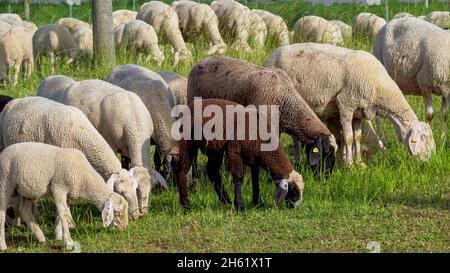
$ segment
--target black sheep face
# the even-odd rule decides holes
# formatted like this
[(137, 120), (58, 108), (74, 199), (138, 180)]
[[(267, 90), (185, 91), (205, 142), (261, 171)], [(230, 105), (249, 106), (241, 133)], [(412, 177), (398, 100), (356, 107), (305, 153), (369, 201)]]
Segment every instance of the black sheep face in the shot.
[(306, 145), (306, 150), (308, 162), (310, 166), (314, 173), (323, 172), (331, 172), (334, 167), (335, 163), (335, 151), (333, 145), (331, 145), (330, 136), (321, 136), (312, 143)]

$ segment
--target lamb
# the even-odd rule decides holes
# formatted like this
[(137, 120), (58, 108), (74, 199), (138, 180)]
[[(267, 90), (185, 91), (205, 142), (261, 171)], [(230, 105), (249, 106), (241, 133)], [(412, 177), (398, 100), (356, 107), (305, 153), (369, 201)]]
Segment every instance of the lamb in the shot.
[(0, 95), (0, 113), (2, 112), (4, 108), (7, 104), (8, 103), (12, 100), (15, 99), (9, 96), (4, 95)]
[(376, 38), (373, 54), (378, 58), (385, 67), (387, 71), (396, 82), (405, 95), (412, 95), (423, 96), (426, 110), (426, 118), (429, 123), (433, 118), (432, 94), (442, 96), (441, 119), (441, 130), (440, 139), (445, 142), (446, 121), (446, 117), (449, 106), (450, 94), (450, 53), (448, 49), (450, 48), (450, 35), (444, 30), (423, 20), (408, 17), (392, 21), (382, 28)]
[[(26, 77), (30, 77), (33, 71), (34, 63), (32, 41), (32, 33), (23, 27), (14, 27), (0, 38), (0, 68), (3, 81), (12, 82), (12, 85), (17, 85), (18, 77), (22, 64), (25, 64), (26, 71), (25, 72)], [(8, 70), (11, 66), (14, 70), (12, 80), (8, 76)]]
[(0, 21), (2, 21), (12, 26), (13, 27), (19, 26), (23, 26), (23, 22), (21, 18), (18, 14), (12, 13), (0, 13)]
[(329, 43), (334, 45), (343, 43), (342, 35), (340, 29), (333, 24), (329, 22), (325, 19), (317, 16), (306, 16), (299, 19), (296, 23), (294, 27), (294, 36), (293, 38), (294, 42), (306, 42), (304, 41)]
[(86, 57), (91, 58), (93, 57), (93, 35), (92, 28), (82, 27), (77, 27), (72, 34), (72, 36), (73, 40), (78, 47), (79, 47), (81, 52), (83, 52)]
[(239, 51), (244, 50), (242, 51), (251, 52), (252, 50), (248, 43), (248, 40), (250, 36), (250, 32), (249, 34), (251, 23), (249, 17), (250, 10), (245, 6), (238, 2), (233, 0), (219, 0), (211, 2), (211, 7), (216, 14), (219, 21), (219, 27), (220, 31), (225, 38), (231, 39), (235, 40), (231, 47)]
[(50, 60), (50, 64), (51, 72), (54, 73), (56, 69), (56, 55), (61, 55), (69, 57), (67, 64), (72, 63), (78, 54), (80, 50), (74, 41), (66, 27), (62, 25), (52, 24), (48, 24), (41, 27), (37, 30), (33, 36), (33, 55), (35, 56), (37, 63), (39, 73), (42, 71), (42, 59), (44, 55), (48, 56)]
[(41, 143), (26, 142), (12, 145), (5, 149), (0, 155), (0, 201), (0, 251), (6, 251), (7, 247), (5, 239), (5, 219), (7, 206), (16, 191), (21, 197), (20, 210), (24, 220), (39, 242), (43, 243), (47, 240), (32, 214), (32, 206), (35, 200), (50, 195), (57, 208), (56, 240), (64, 240), (67, 248), (73, 248), (73, 241), (70, 235), (69, 222), (73, 221), (67, 202), (71, 200), (83, 199), (95, 205), (102, 213), (103, 227), (109, 227), (112, 223), (114, 228), (125, 229), (128, 225), (128, 205), (124, 198), (113, 192), (112, 188), (108, 187), (100, 175), (95, 171), (86, 158), (78, 149), (65, 149)]
[(216, 14), (210, 6), (206, 4), (197, 3), (192, 1), (174, 1), (171, 6), (176, 12), (178, 16), (180, 29), (185, 38), (196, 39), (201, 33), (205, 33), (211, 47), (206, 51), (206, 55), (221, 54), (225, 54), (228, 48), (227, 44), (223, 40), (219, 31), (218, 24), (218, 20)]
[(175, 51), (173, 66), (177, 65), (179, 61), (183, 61), (192, 57), (192, 53), (187, 47), (185, 43), (179, 27), (179, 22), (177, 14), (169, 5), (159, 1), (150, 1), (141, 6), (140, 10), (135, 18), (146, 22), (152, 26), (158, 35), (163, 34), (165, 38), (173, 47)]
[(173, 138), (171, 134), (172, 127), (176, 119), (171, 116), (172, 109), (175, 105), (172, 94), (168, 85), (161, 76), (154, 72), (138, 65), (128, 64), (116, 67), (107, 77), (106, 81), (116, 85), (124, 89), (131, 91), (140, 97), (149, 111), (153, 121), (154, 131), (152, 138), (156, 144), (157, 150), (154, 156), (161, 156), (164, 162), (164, 166), (159, 166), (159, 162), (155, 162), (156, 169), (160, 170), (164, 167), (164, 171), (172, 172), (172, 161), (178, 162), (179, 144)]
[[(76, 82), (71, 78), (63, 76), (52, 76), (41, 82), (36, 95), (45, 97), (80, 109), (107, 142), (113, 151), (131, 159), (131, 173), (138, 182), (138, 201), (141, 214), (146, 214), (148, 206), (148, 198), (152, 187), (158, 183), (167, 188), (165, 181), (159, 174), (150, 168), (150, 139), (153, 132), (153, 126), (152, 117), (139, 97), (133, 93), (101, 80), (87, 80)], [(129, 166), (121, 166), (127, 169)]]
[(113, 28), (115, 29), (122, 24), (127, 24), (135, 20), (136, 20), (137, 12), (124, 9), (120, 10), (117, 10), (113, 12)]
[[(132, 219), (138, 218), (139, 214), (138, 202), (136, 192), (137, 185), (136, 177), (132, 171), (129, 172), (121, 168), (120, 162), (108, 144), (92, 125), (83, 113), (78, 109), (74, 107), (65, 105), (42, 97), (25, 97), (27, 98), (15, 99), (8, 103), (0, 115), (0, 151), (13, 144), (23, 142), (37, 142), (44, 143), (64, 148), (72, 148), (80, 150), (84, 154), (95, 169), (111, 187), (116, 192), (124, 196), (128, 203)], [(46, 162), (42, 160), (34, 162)]]
[[(211, 56), (194, 65), (188, 77), (188, 103), (193, 102), (194, 97), (200, 97), (204, 99), (215, 98), (230, 100), (245, 106), (250, 105), (278, 105), (280, 114), (279, 126), (281, 131), (296, 137), (302, 143), (306, 144), (308, 162), (313, 169), (317, 170), (323, 167), (327, 171), (331, 171), (334, 165), (335, 140), (328, 129), (300, 96), (296, 90), (287, 74), (283, 70), (260, 67), (246, 61), (220, 56)], [(312, 150), (316, 151), (310, 154)]]
[[(304, 185), (302, 176), (293, 169), (281, 145), (279, 145), (273, 150), (266, 151), (262, 149), (263, 141), (258, 137), (254, 140), (247, 136), (242, 140), (238, 139), (238, 119), (235, 114), (240, 115), (252, 115), (251, 111), (247, 112), (242, 106), (227, 100), (215, 99), (206, 99), (201, 102), (202, 112), (209, 106), (217, 107), (222, 113), (216, 121), (215, 126), (221, 127), (222, 133), (215, 138), (205, 132), (200, 139), (194, 139), (194, 130), (190, 130), (190, 139), (181, 139), (180, 150), (180, 163), (175, 178), (179, 187), (181, 205), (186, 209), (190, 208), (187, 192), (187, 183), (186, 176), (196, 156), (199, 148), (208, 157), (207, 168), (208, 177), (213, 182), (215, 191), (223, 203), (230, 203), (227, 192), (221, 182), (220, 169), (225, 154), (228, 162), (227, 168), (233, 176), (235, 196), (234, 203), (239, 212), (244, 210), (241, 188), (245, 174), (244, 164), (252, 168), (253, 201), (256, 205), (260, 202), (259, 189), (259, 168), (261, 167), (267, 171), (275, 182), (277, 186), (275, 201), (278, 205), (285, 197), (294, 206), (301, 201)], [(196, 121), (193, 114), (185, 116), (188, 112), (183, 112), (183, 119), (188, 122), (183, 122), (183, 126), (192, 126)], [(245, 132), (250, 132), (251, 128), (258, 125), (249, 123), (250, 118), (245, 118)], [(208, 123), (212, 121), (211, 117), (201, 117), (202, 129)], [(258, 121), (263, 123), (260, 112), (259, 116), (255, 109), (253, 112)], [(195, 102), (189, 105), (190, 113), (194, 113)], [(229, 140), (227, 130), (232, 130), (233, 140)], [(232, 114), (230, 127), (226, 117)], [(235, 108), (232, 112), (228, 113), (228, 106)]]
[(448, 11), (434, 11), (427, 14), (424, 19), (425, 20), (428, 22), (440, 27), (440, 28), (445, 29), (450, 29), (450, 12)]
[(267, 28), (267, 35), (273, 39), (277, 45), (282, 46), (289, 44), (289, 31), (287, 26), (283, 18), (270, 12), (264, 10), (254, 9), (253, 8), (252, 12), (256, 13), (262, 18)]
[(369, 39), (374, 39), (380, 29), (386, 24), (386, 20), (374, 14), (365, 12), (357, 15), (353, 18), (352, 25), (353, 33), (353, 37), (369, 37)]
[(340, 30), (341, 32), (342, 37), (344, 41), (349, 40), (351, 40), (352, 36), (352, 27), (341, 21), (337, 20), (331, 20), (333, 21), (328, 21)]
[(373, 55), (367, 52), (348, 49), (330, 45), (309, 43), (304, 44), (295, 44), (279, 48), (268, 57), (262, 66), (282, 69), (291, 77), (298, 92), (321, 119), (325, 121), (334, 133), (342, 129), (343, 138), (345, 147), (345, 161), (348, 166), (352, 165), (353, 159), (352, 145), (354, 140), (357, 164), (361, 162), (361, 120), (372, 120), (376, 115), (387, 116), (396, 128), (400, 139), (408, 148), (412, 155), (424, 160), (428, 159), (436, 148), (431, 128), (428, 124), (419, 121), (395, 82), (391, 79), (382, 65)]
[(171, 91), (176, 105), (187, 105), (187, 86), (188, 82), (187, 78), (180, 75), (172, 71), (160, 71), (158, 72), (157, 72), (164, 80), (168, 84), (170, 91)]
[(116, 44), (118, 48), (125, 48), (133, 50), (141, 55), (143, 53), (148, 55), (145, 61), (149, 61), (153, 56), (153, 58), (159, 67), (164, 59), (164, 54), (160, 49), (158, 45), (158, 37), (155, 31), (152, 26), (141, 20), (136, 20), (126, 24), (122, 27), (117, 28), (115, 34)]
[(85, 22), (75, 18), (61, 18), (55, 22), (55, 24), (65, 26), (67, 29), (71, 34), (77, 30), (75, 29), (82, 28), (87, 28), (91, 29), (91, 25)]

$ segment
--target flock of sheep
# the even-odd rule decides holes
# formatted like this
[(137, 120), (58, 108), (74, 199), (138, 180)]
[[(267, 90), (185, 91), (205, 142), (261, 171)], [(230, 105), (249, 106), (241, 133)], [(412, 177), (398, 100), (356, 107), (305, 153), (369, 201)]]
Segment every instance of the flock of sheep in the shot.
[[(300, 17), (291, 33), (282, 18), (264, 10), (252, 10), (233, 0), (217, 0), (208, 5), (190, 1), (175, 1), (170, 5), (157, 1), (146, 2), (138, 12), (120, 10), (113, 13), (116, 46), (136, 53), (161, 65), (165, 57), (160, 47), (161, 42), (173, 46), (174, 64), (193, 57), (184, 40), (196, 41), (201, 33), (208, 38), (208, 57), (195, 64), (187, 78), (170, 71), (155, 72), (134, 64), (119, 65), (103, 80), (96, 79), (77, 81), (62, 75), (50, 76), (39, 84), (36, 97), (14, 98), (0, 95), (0, 250), (6, 250), (5, 222), (17, 227), (23, 219), (40, 243), (46, 240), (35, 219), (38, 214), (34, 200), (47, 196), (52, 198), (57, 207), (56, 240), (63, 240), (70, 249), (73, 245), (69, 230), (75, 226), (67, 200), (85, 199), (100, 210), (104, 227), (127, 228), (129, 215), (133, 221), (146, 213), (151, 189), (158, 185), (168, 189), (166, 179), (171, 173), (178, 187), (182, 206), (189, 210), (187, 175), (195, 164), (198, 148), (208, 157), (206, 172), (222, 202), (230, 203), (219, 172), (225, 157), (234, 183), (234, 204), (239, 211), (244, 209), (241, 190), (246, 166), (251, 168), (254, 204), (259, 204), (259, 169), (265, 169), (276, 184), (275, 203), (285, 202), (292, 207), (301, 202), (304, 185), (302, 176), (294, 170), (281, 144), (275, 151), (262, 151), (263, 140), (175, 140), (170, 133), (177, 119), (170, 114), (177, 103), (192, 106), (194, 97), (203, 97), (203, 108), (215, 104), (224, 109), (228, 105), (279, 105), (279, 130), (292, 136), (294, 143), (294, 158), (298, 158), (298, 143), (304, 145), (308, 164), (316, 171), (332, 171), (339, 150), (346, 165), (362, 164), (363, 132), (368, 145), (384, 148), (370, 121), (376, 117), (387, 117), (396, 129), (399, 139), (412, 155), (422, 160), (430, 158), (435, 150), (435, 143), (429, 123), (433, 116), (431, 94), (442, 96), (441, 123), (441, 141), (445, 140), (446, 118), (450, 97), (450, 34), (444, 29), (450, 25), (450, 12), (434, 12), (421, 19), (405, 13), (388, 22), (374, 14), (364, 13), (355, 16), (352, 26), (314, 16)], [(22, 64), (26, 64), (26, 75), (31, 76), (35, 59), (39, 70), (44, 56), (49, 58), (52, 72), (56, 71), (56, 56), (66, 57), (68, 64), (81, 57), (92, 58), (92, 29), (89, 24), (73, 18), (63, 18), (54, 23), (37, 28), (32, 22), (24, 22), (15, 14), (0, 14), (0, 61), (3, 81), (15, 84)], [(270, 37), (279, 45), (261, 66), (224, 56), (229, 46), (248, 53), (262, 47)], [(375, 42), (373, 54), (337, 46), (357, 35), (364, 35)], [(424, 96), (428, 124), (420, 121), (405, 98), (404, 94)], [(157, 146), (154, 156), (155, 170), (151, 167), (151, 145)], [(13, 68), (13, 78), (9, 78), (7, 72), (9, 67)]]

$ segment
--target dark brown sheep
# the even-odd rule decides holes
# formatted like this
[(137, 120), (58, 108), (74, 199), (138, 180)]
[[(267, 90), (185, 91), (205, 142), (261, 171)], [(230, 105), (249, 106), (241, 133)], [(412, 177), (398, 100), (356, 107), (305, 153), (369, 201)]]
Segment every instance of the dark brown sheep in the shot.
[(15, 98), (13, 98), (9, 96), (4, 95), (0, 95), (0, 113), (2, 112), (7, 103), (14, 99)]
[[(261, 146), (264, 142), (258, 136), (255, 140), (251, 140), (248, 132), (253, 129), (254, 124), (249, 124), (249, 114), (246, 112), (245, 125), (246, 131), (244, 140), (237, 140), (237, 121), (238, 119), (234, 113), (232, 120), (234, 127), (225, 126), (227, 118), (226, 107), (228, 104), (234, 106), (239, 105), (230, 101), (218, 99), (207, 99), (202, 101), (202, 110), (211, 105), (215, 105), (221, 108), (223, 115), (222, 140), (216, 139), (206, 139), (204, 134), (202, 134), (201, 140), (194, 140), (194, 118), (192, 114), (190, 121), (191, 133), (191, 140), (182, 139), (180, 142), (180, 160), (175, 173), (175, 179), (179, 187), (180, 199), (182, 206), (186, 209), (190, 208), (187, 191), (187, 181), (186, 176), (196, 157), (199, 148), (208, 158), (207, 167), (207, 175), (214, 185), (214, 188), (223, 203), (230, 203), (227, 193), (222, 183), (219, 171), (225, 155), (227, 162), (227, 168), (233, 176), (235, 197), (234, 205), (239, 210), (244, 210), (241, 192), (241, 188), (245, 174), (245, 164), (252, 169), (253, 203), (259, 203), (259, 177), (258, 172), (260, 167), (266, 170), (277, 185), (277, 190), (275, 196), (275, 201), (279, 204), (285, 197), (289, 204), (295, 204), (301, 200), (303, 188), (304, 186), (302, 176), (293, 169), (281, 145), (272, 151), (261, 151)], [(233, 128), (234, 136), (233, 140), (227, 140), (227, 130)], [(202, 117), (202, 128), (206, 123), (212, 119), (212, 117)], [(194, 113), (194, 102), (189, 105), (191, 113)], [(235, 110), (237, 114), (244, 112), (244, 108)], [(257, 119), (260, 120), (260, 114)]]
[(297, 92), (288, 75), (283, 71), (278, 69), (261, 67), (245, 61), (221, 56), (213, 56), (205, 59), (196, 64), (191, 71), (188, 80), (188, 103), (192, 102), (194, 97), (202, 97), (203, 99), (216, 98), (224, 99), (236, 102), (245, 106), (250, 105), (278, 105), (280, 112), (280, 131), (296, 137), (301, 143), (305, 144), (309, 164), (313, 169), (322, 168), (330, 171), (334, 166), (336, 143), (333, 135)]

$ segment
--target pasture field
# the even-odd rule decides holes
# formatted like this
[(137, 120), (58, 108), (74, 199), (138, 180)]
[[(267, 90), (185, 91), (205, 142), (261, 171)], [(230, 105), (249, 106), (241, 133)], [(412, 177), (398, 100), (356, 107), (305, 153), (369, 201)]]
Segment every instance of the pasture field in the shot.
[[(129, 228), (124, 232), (102, 229), (100, 212), (86, 203), (77, 203), (70, 206), (77, 226), (71, 233), (73, 239), (81, 245), (81, 252), (369, 252), (368, 243), (372, 241), (379, 243), (382, 252), (450, 252), (450, 148), (439, 142), (440, 124), (440, 99), (434, 97), (435, 116), (432, 126), (437, 146), (436, 154), (426, 163), (411, 158), (402, 143), (398, 142), (393, 126), (384, 120), (386, 150), (366, 162), (367, 168), (357, 167), (347, 168), (340, 160), (331, 176), (325, 177), (315, 176), (304, 166), (295, 166), (305, 179), (304, 202), (294, 210), (273, 204), (274, 184), (268, 181), (266, 173), (261, 173), (261, 189), (263, 204), (257, 207), (252, 206), (250, 174), (246, 177), (243, 189), (246, 212), (238, 213), (230, 206), (221, 205), (206, 174), (202, 172), (196, 190), (189, 194), (193, 208), (191, 212), (185, 214), (178, 202), (178, 192), (172, 181), (170, 191), (165, 192), (158, 190), (151, 193), (149, 214), (135, 222), (130, 222)], [(364, 11), (372, 12), (384, 17), (384, 6), (333, 5), (328, 7), (300, 2), (273, 1), (267, 4), (248, 4), (251, 6), (269, 10), (282, 16), (291, 28), (298, 18), (310, 14), (321, 16), (327, 19), (338, 19), (350, 24), (353, 16)], [(53, 203), (44, 200), (39, 203), (41, 214), (40, 224), (48, 240), (47, 244), (39, 244), (26, 227), (7, 229), (8, 252), (65, 252), (63, 243), (56, 242), (54, 232), (56, 212)], [(206, 43), (196, 41), (194, 46), (190, 43), (194, 56), (193, 62), (181, 64), (175, 68), (171, 68), (172, 56), (168, 48), (164, 48), (167, 57), (161, 67), (137, 59), (129, 54), (119, 53), (117, 64), (136, 63), (153, 70), (172, 70), (186, 76), (194, 63), (205, 57)], [(92, 64), (86, 61), (79, 61), (72, 65), (58, 64), (58, 74), (64, 74), (79, 80), (95, 78), (104, 79), (113, 68), (98, 64)], [(68, 6), (36, 5), (31, 4), (31, 18), (38, 26), (54, 22), (59, 18), (68, 16)], [(49, 67), (44, 65), (43, 75), (34, 74), (30, 80), (21, 79), (16, 87), (0, 86), (0, 93), (16, 97), (33, 96), (41, 79), (50, 75)], [(390, 0), (390, 17), (404, 10), (417, 16), (427, 13), (423, 4), (406, 4)], [(228, 55), (261, 64), (274, 48), (269, 45), (264, 49), (245, 55), (231, 51)], [(89, 4), (73, 7), (73, 17), (91, 22), (91, 10)], [(421, 97), (407, 97), (420, 120), (424, 120), (424, 109)], [(373, 45), (370, 40), (356, 40), (344, 46), (371, 51)], [(431, 1), (429, 10), (450, 10), (449, 3)], [(113, 9), (132, 8), (132, 1), (115, 1)], [(233, 193), (231, 177), (223, 170), (222, 175), (229, 193)], [(292, 147), (290, 136), (282, 135), (282, 142), (289, 155)], [(23, 15), (22, 5), (12, 5), (12, 11)], [(199, 162), (199, 170), (205, 170), (206, 158), (201, 156)], [(7, 5), (1, 3), (0, 12), (7, 12)], [(137, 0), (138, 7), (145, 1)]]

